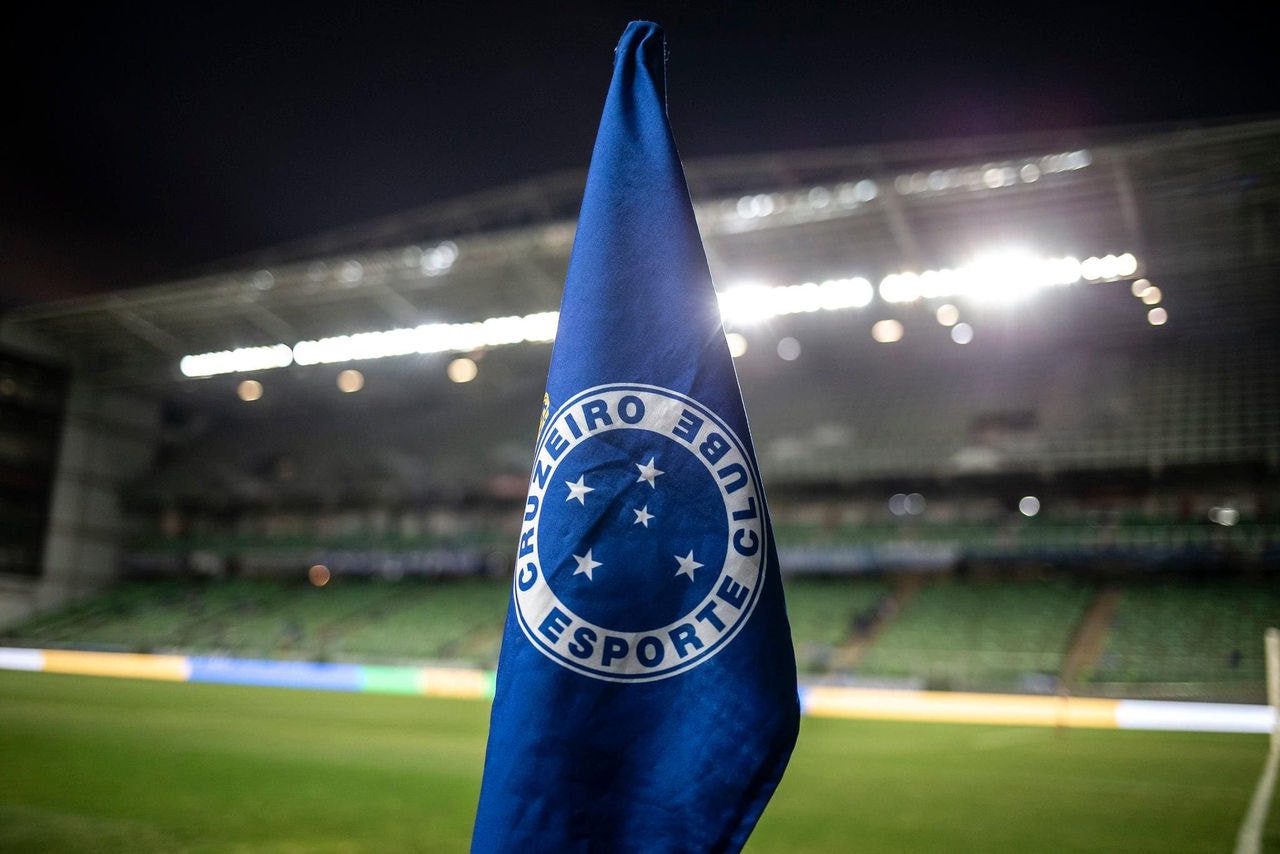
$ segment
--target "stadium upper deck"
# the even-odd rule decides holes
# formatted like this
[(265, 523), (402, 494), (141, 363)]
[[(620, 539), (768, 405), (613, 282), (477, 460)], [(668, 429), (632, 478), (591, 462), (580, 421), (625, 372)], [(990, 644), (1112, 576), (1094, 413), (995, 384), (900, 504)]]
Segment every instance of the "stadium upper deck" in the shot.
[[(773, 491), (909, 492), (927, 485), (1097, 476), (1118, 483), (1122, 473), (1188, 472), (1179, 485), (1216, 494), (1241, 486), (1274, 497), (1280, 446), (1280, 362), (1275, 327), (1280, 318), (1280, 120), (1246, 124), (1047, 134), (692, 162), (686, 168), (712, 270), (720, 292), (765, 476)], [(57, 354), (72, 367), (73, 390), (120, 391), (161, 403), (163, 424), (150, 438), (152, 465), (133, 426), (138, 465), (105, 481), (87, 467), (76, 476), (86, 506), (117, 487), (143, 506), (197, 506), (222, 512), (260, 506), (411, 503), (522, 496), (583, 176), (574, 172), (532, 180), (234, 260), (208, 275), (81, 300), (23, 308), (4, 316), (0, 341)], [(94, 428), (107, 446), (126, 418), (119, 410)]]
[[(1162, 290), (1174, 329), (1200, 323), (1247, 332), (1277, 315), (1272, 284), (1280, 213), (1280, 120), (1233, 126), (1065, 133), (831, 151), (786, 153), (689, 163), (686, 168), (715, 280), (724, 293), (743, 281), (778, 287), (812, 282), (866, 280), (874, 293), (846, 289), (838, 322), (849, 328), (948, 302), (988, 303), (1054, 281), (1128, 281), (1143, 275)], [(467, 324), (491, 318), (536, 315), (557, 309), (584, 175), (573, 172), (527, 181), (234, 260), (210, 275), (81, 300), (17, 309), (3, 318), (6, 337), (49, 341), (100, 383), (178, 381), (181, 357), (439, 324)], [(1104, 325), (1075, 330), (1083, 338), (1103, 343), (1146, 311), (1094, 318)], [(454, 337), (435, 326), (432, 341), (398, 342), (465, 351), (494, 338)], [(921, 283), (884, 281), (885, 276), (935, 271), (934, 293), (951, 289), (955, 298), (919, 296)], [(1034, 263), (1048, 259), (1101, 259), (1128, 254), (1133, 260), (1076, 270)], [(742, 292), (736, 304), (740, 318), (771, 313)], [(778, 292), (774, 300), (795, 304), (801, 294)], [(954, 273), (978, 275), (987, 282), (959, 281)], [(1025, 311), (1005, 314), (1025, 323)]]

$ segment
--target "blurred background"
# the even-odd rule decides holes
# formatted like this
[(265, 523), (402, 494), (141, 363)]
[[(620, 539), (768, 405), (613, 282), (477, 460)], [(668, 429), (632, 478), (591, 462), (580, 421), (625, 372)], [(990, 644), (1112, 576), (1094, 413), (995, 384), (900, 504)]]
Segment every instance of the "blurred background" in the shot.
[(668, 27), (670, 111), (736, 362), (775, 524), (800, 667), (810, 682), (1138, 698), (1264, 701), (1262, 630), (1280, 620), (1280, 348), (1279, 344), (1280, 123), (1260, 33), (1244, 16), (1155, 22), (1136, 9), (1030, 11), (1013, 5), (962, 13), (922, 5), (780, 12), (760, 3), (690, 10), (602, 3), (536, 17), (425, 7), (178, 10), (154, 5), (11, 28), (18, 131), (5, 140), (0, 383), (0, 641), (4, 646), (202, 654), (370, 664), (494, 664), (559, 299), (613, 44), (628, 19), (648, 15)]

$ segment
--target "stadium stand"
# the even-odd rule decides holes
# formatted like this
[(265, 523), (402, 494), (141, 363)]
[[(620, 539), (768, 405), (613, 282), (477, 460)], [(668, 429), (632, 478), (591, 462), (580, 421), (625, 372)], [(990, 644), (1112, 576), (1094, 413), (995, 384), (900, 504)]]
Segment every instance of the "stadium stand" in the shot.
[(1280, 590), (1272, 580), (1230, 579), (1199, 580), (1165, 579), (1158, 583), (1131, 584), (1125, 587), (1101, 658), (1088, 677), (1090, 692), (1116, 695), (1202, 698), (1205, 694), (1220, 699), (1257, 700), (1265, 677), (1263, 648), (1258, 638), (1280, 618)]
[(184, 652), (209, 655), (327, 661), (352, 660), (390, 664), (450, 660), (491, 667), (495, 661), (509, 587), (494, 580), (407, 581), (384, 583), (346, 578), (327, 590), (304, 583), (240, 579), (196, 582), (152, 581), (122, 585), (88, 601), (15, 627), (8, 634), (11, 641), (45, 646), (128, 652)]
[(930, 688), (953, 690), (1006, 690), (1043, 692), (1056, 689), (1056, 680), (1093, 587), (1085, 582), (945, 582), (925, 585), (888, 626), (857, 667), (858, 673), (875, 676), (914, 677)]
[(844, 649), (868, 636), (884, 614), (886, 604), (890, 601), (891, 585), (882, 579), (812, 578), (803, 580), (792, 579), (786, 588), (789, 614), (798, 663), (803, 671), (821, 673), (838, 666)]
[[(1273, 586), (1280, 561), (1280, 243), (1280, 122), (1074, 132), (725, 159), (686, 165), (716, 284), (724, 296), (769, 293), (750, 318), (725, 317), (742, 348), (737, 364), (782, 556), (800, 662), (812, 678), (986, 689), (1257, 700), (1261, 627), (1280, 623)], [(0, 410), (16, 413), (31, 399), (63, 420), (56, 452), (46, 422), (24, 432), (0, 421), (0, 508), (45, 502), (47, 511), (22, 510), (22, 535), (0, 541), (0, 627), (6, 643), (334, 660), (491, 662), (502, 617), (550, 348), (544, 331), (516, 344), (510, 329), (557, 306), (584, 176), (552, 175), (238, 259), (195, 279), (9, 312), (0, 326), (0, 377)], [(923, 282), (950, 282), (982, 253), (1013, 248), (1041, 259), (1076, 259), (1069, 285), (1010, 281), (1005, 268), (985, 266), (973, 293), (925, 292)], [(325, 341), (365, 346), (329, 361), (304, 355)], [(473, 362), (474, 379), (451, 382), (446, 368), (460, 356)], [(394, 358), (375, 350), (410, 333), (415, 345)], [(183, 373), (184, 355), (233, 368)], [(338, 391), (339, 371), (359, 370), (358, 392)], [(303, 581), (316, 564), (332, 575), (322, 589)], [(811, 301), (830, 282), (844, 302)], [(485, 327), (502, 334), (448, 346)], [(900, 338), (872, 336), (888, 320)]]
[[(349, 577), (321, 586), (274, 580), (145, 581), (122, 585), (90, 600), (10, 628), (0, 636), (0, 645), (390, 664), (452, 663), (491, 668), (495, 664), (509, 590), (505, 579), (472, 578), (377, 580)], [(880, 577), (801, 577), (787, 578), (788, 607), (799, 664), (807, 678), (846, 684), (1051, 694), (1067, 689), (1062, 673), (1090, 602), (1105, 585), (1070, 576), (1018, 579), (991, 577), (977, 579)], [(1280, 591), (1269, 581), (1243, 579), (1175, 580), (1131, 579), (1117, 586), (1121, 605), (1104, 628), (1102, 654), (1069, 688), (1081, 695), (1258, 702), (1263, 698), (1261, 632), (1280, 617)]]

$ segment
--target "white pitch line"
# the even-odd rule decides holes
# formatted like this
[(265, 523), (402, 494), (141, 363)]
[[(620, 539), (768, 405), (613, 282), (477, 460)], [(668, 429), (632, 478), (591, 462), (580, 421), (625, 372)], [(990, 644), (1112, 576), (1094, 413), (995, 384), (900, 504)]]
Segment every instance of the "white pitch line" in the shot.
[(1263, 772), (1254, 791), (1249, 808), (1239, 830), (1234, 854), (1261, 854), (1261, 839), (1274, 789), (1277, 775), (1277, 767), (1280, 763), (1280, 749), (1272, 748), (1269, 753)]

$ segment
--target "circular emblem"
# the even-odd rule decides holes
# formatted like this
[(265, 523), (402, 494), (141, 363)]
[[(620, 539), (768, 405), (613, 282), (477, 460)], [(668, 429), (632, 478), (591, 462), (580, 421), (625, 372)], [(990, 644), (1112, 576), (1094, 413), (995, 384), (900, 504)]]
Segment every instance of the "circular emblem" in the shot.
[(654, 385), (602, 385), (579, 393), (546, 419), (539, 437), (518, 549), (513, 588), (516, 617), (527, 639), (552, 660), (583, 675), (611, 681), (651, 681), (682, 673), (705, 662), (731, 642), (754, 610), (763, 579), (766, 549), (762, 498), (753, 462), (735, 433), (714, 412), (687, 396)]

